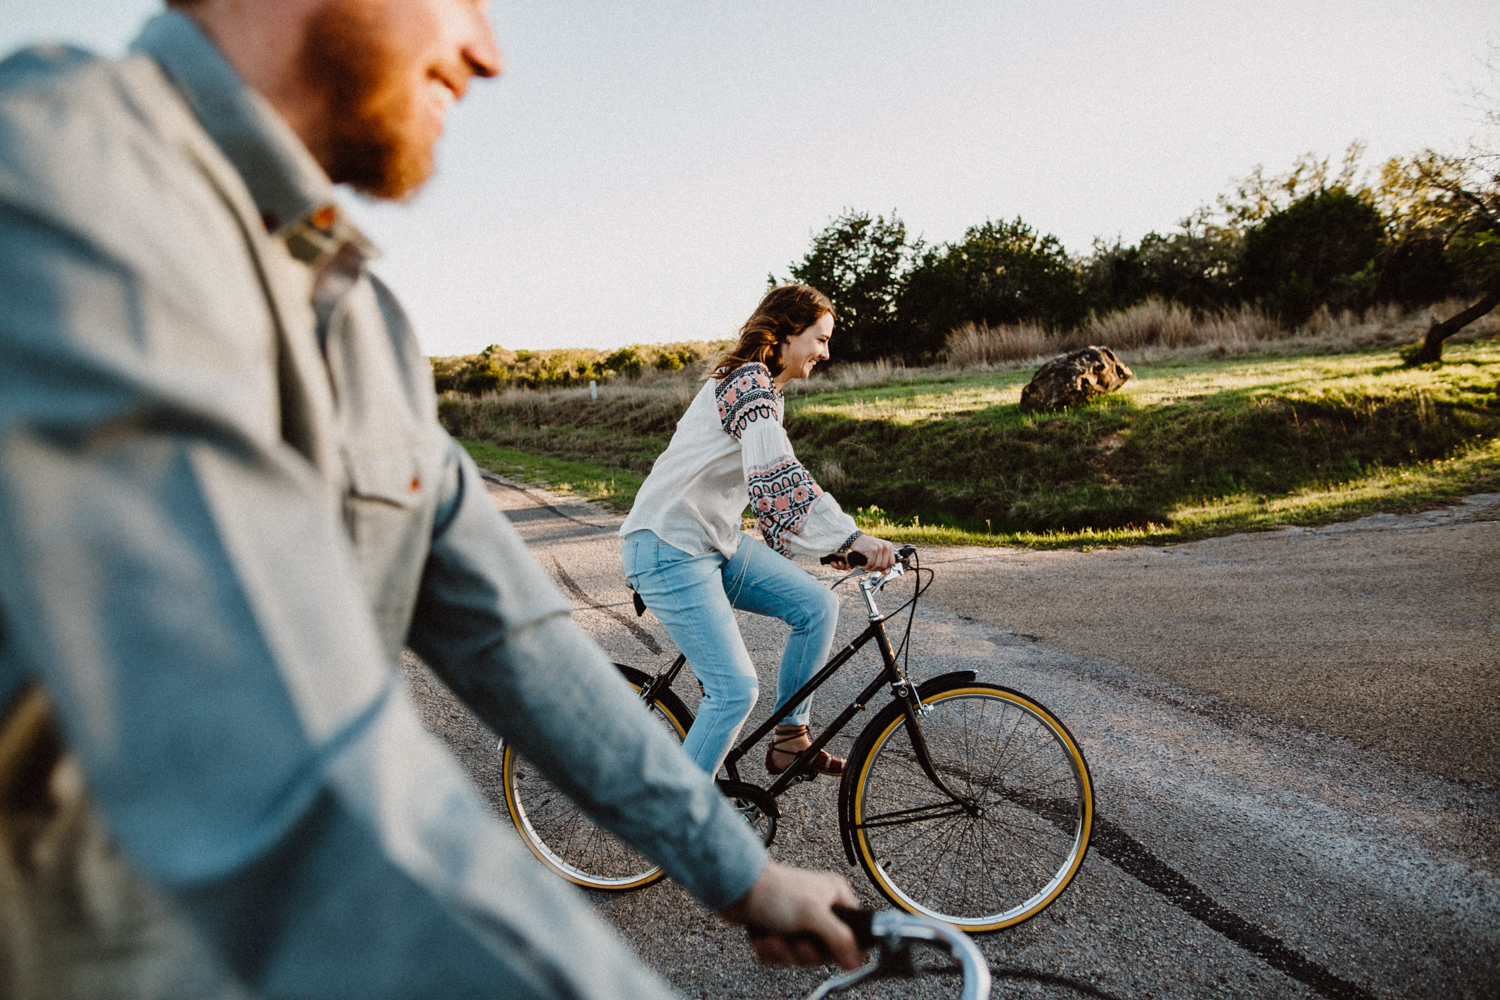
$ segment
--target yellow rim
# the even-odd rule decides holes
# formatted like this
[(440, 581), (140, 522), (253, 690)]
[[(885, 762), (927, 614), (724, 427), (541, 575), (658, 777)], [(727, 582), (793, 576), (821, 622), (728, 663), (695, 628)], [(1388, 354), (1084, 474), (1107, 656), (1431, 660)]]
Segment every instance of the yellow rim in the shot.
[[(979, 695), (1000, 699), (1018, 706), (1040, 718), (1065, 748), (1082, 789), (1084, 813), (1075, 853), (1050, 890), (1038, 901), (1033, 901), (1020, 913), (992, 922), (954, 920), (951, 916), (929, 910), (910, 900), (884, 877), (882, 866), (875, 858), (863, 829), (856, 828), (853, 832), (866, 871), (892, 902), (908, 912), (936, 917), (971, 932), (986, 932), (1012, 926), (1040, 913), (1065, 890), (1078, 870), (1086, 853), (1092, 826), (1093, 798), (1091, 779), (1081, 752), (1065, 729), (1045, 708), (1021, 695), (984, 686), (948, 688), (923, 703), (932, 704), (967, 695)], [(896, 729), (904, 724), (905, 716), (899, 714), (880, 734), (863, 760), (855, 789), (854, 817), (862, 815), (864, 794), (870, 768), (880, 749)]]
[[(602, 891), (622, 891), (637, 888), (658, 880), (666, 874), (658, 867), (654, 867), (639, 877), (629, 881), (602, 881), (580, 877), (565, 867), (563, 862), (546, 850), (525, 816), (524, 808), (515, 800), (512, 778), (512, 774), (518, 758), (513, 749), (506, 744), (502, 760), (502, 782), (508, 813), (523, 843), (543, 865), (561, 877), (575, 884)], [(664, 711), (663, 715), (669, 722), (680, 738), (685, 738), (686, 731), (674, 716)], [(639, 691), (639, 686), (632, 684), (634, 690)]]

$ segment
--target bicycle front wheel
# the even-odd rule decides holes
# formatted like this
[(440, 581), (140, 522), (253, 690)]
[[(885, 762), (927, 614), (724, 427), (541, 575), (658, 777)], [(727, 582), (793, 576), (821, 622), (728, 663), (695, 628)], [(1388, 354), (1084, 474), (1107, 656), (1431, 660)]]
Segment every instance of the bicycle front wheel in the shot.
[(1018, 924), (1041, 911), (1065, 889), (1083, 861), (1093, 820), (1093, 790), (1083, 753), (1065, 727), (1043, 706), (1019, 693), (983, 682), (956, 680), (924, 694), (918, 723), (937, 776), (964, 802), (955, 802), (928, 777), (918, 760), (900, 704), (888, 705), (862, 733), (849, 766), (852, 783), (844, 817), (861, 866), (884, 896), (904, 910), (937, 918), (976, 933)]
[[(589, 888), (618, 891), (643, 887), (663, 877), (661, 869), (591, 820), (580, 808), (506, 744), (503, 748), (502, 773), (505, 798), (510, 817), (526, 845), (545, 866), (565, 879)], [(662, 691), (647, 705), (653, 719), (680, 743), (693, 723), (693, 713), (671, 691)], [(650, 676), (629, 666), (616, 664), (627, 681), (638, 693)]]

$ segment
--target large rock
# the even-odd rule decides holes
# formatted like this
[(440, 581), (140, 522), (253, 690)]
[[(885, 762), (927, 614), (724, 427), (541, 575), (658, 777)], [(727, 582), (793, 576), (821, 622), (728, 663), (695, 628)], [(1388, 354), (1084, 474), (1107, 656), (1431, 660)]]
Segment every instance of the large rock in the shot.
[(1020, 406), (1026, 411), (1058, 410), (1083, 404), (1092, 397), (1115, 391), (1134, 374), (1108, 347), (1091, 346), (1051, 360), (1042, 366), (1022, 391)]

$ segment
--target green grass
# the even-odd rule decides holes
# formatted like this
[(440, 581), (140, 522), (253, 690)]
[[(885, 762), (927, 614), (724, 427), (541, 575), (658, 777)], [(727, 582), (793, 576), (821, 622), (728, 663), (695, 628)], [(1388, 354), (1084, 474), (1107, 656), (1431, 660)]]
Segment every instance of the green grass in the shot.
[[(856, 389), (825, 382), (788, 398), (787, 428), (804, 463), (868, 531), (901, 541), (1063, 547), (1169, 542), (1288, 524), (1317, 525), (1373, 513), (1421, 510), (1472, 492), (1500, 489), (1500, 342), (1486, 341), (1450, 347), (1444, 365), (1405, 369), (1392, 350), (1311, 356), (1143, 364), (1123, 389), (1090, 405), (1055, 414), (1024, 415), (1016, 403), (1030, 372), (929, 374)], [(518, 401), (489, 412), (490, 438), (523, 452), (576, 463), (547, 473), (555, 481), (600, 483), (629, 474), (638, 485), (687, 402), (680, 389), (675, 397), (659, 392)], [(457, 413), (446, 401), (449, 429), (479, 428), (478, 411)]]
[(1176, 507), (1167, 522), (1117, 528), (1040, 531), (980, 531), (942, 524), (922, 523), (921, 516), (894, 518), (877, 508), (857, 508), (851, 512), (862, 530), (897, 542), (1025, 547), (1039, 549), (1084, 548), (1134, 544), (1162, 544), (1289, 525), (1312, 526), (1337, 522), (1375, 513), (1402, 513), (1429, 509), (1471, 493), (1500, 490), (1500, 443), (1493, 440), (1454, 459), (1421, 464), (1411, 468), (1377, 469), (1365, 476), (1320, 488), (1302, 489), (1281, 497), (1242, 494)]
[(448, 397), (439, 401), (439, 416), (452, 434), (462, 440), (484, 441), (512, 451), (574, 463), (574, 472), (560, 478), (606, 480), (626, 472), (643, 481), (656, 457), (666, 448), (679, 416), (686, 408), (697, 385), (688, 384), (647, 389), (601, 387), (599, 400), (591, 399), (588, 390), (515, 392), (479, 401)]
[(585, 462), (565, 460), (495, 445), (490, 442), (462, 439), (461, 443), (478, 465), (507, 478), (544, 487), (554, 492), (600, 502), (611, 509), (624, 513), (628, 511), (644, 478), (631, 472)]

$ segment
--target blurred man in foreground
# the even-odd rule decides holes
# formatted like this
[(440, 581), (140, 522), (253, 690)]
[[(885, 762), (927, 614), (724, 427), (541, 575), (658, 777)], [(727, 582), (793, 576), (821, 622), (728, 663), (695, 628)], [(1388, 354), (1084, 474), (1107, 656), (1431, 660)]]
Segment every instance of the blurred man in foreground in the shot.
[(0, 905), (0, 991), (9, 996), (654, 997), (668, 992), (564, 885), (543, 872), (485, 807), (452, 758), (420, 726), (393, 663), (407, 643), (493, 727), (601, 821), (661, 864), (711, 910), (773, 931), (755, 945), (762, 960), (813, 962), (809, 931), (846, 967), (859, 956), (830, 905), (855, 901), (842, 879), (777, 866), (699, 770), (650, 721), (597, 648), (569, 621), (567, 605), (490, 503), (475, 467), (436, 424), (429, 371), (397, 300), (364, 266), (375, 252), (334, 201), (334, 181), (382, 198), (405, 198), (429, 176), (445, 112), (476, 77), (496, 76), (501, 66), (482, 0), (196, 0), (150, 21), (127, 58), (110, 62), (59, 47), (18, 53), (0, 65)]

